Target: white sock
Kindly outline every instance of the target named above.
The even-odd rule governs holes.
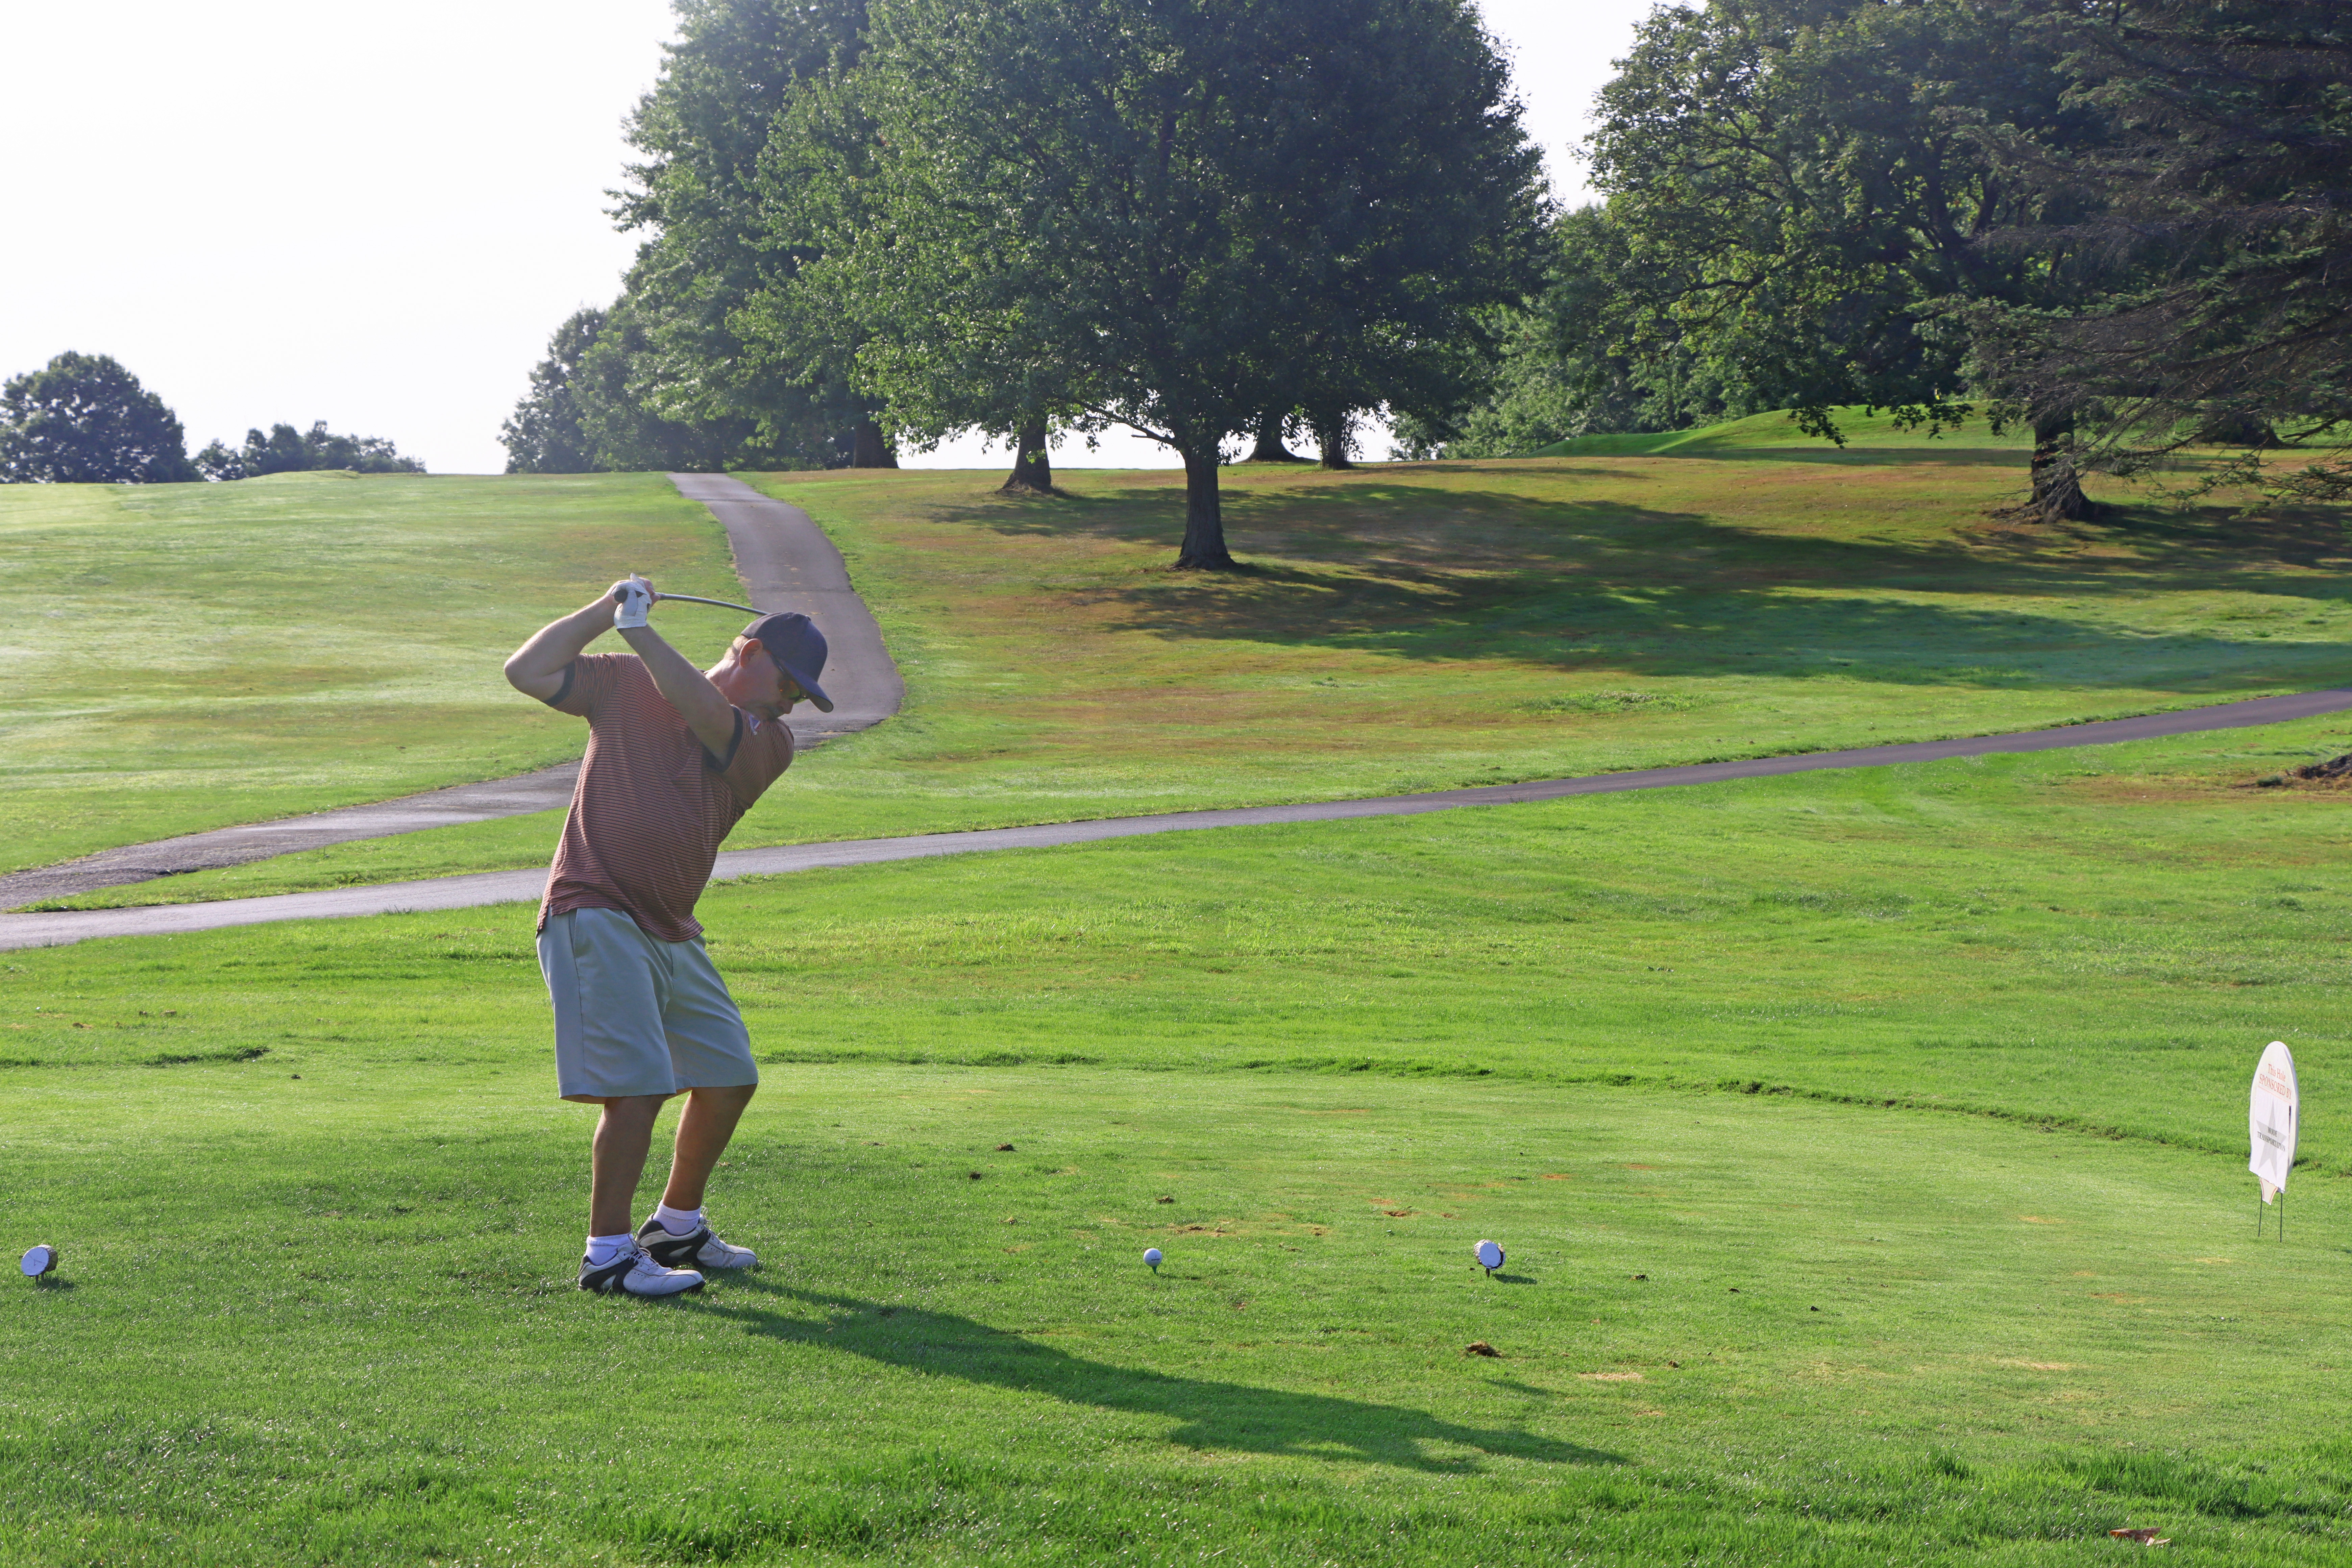
[[[690,1211],[673,1208],[666,1204],[658,1204],[655,1216],[666,1231],[674,1236],[688,1236],[700,1228],[704,1223],[702,1210],[698,1208]]]
[[[614,1236],[591,1236],[586,1238],[586,1260],[591,1267],[601,1267],[613,1261],[618,1254],[635,1246],[635,1237],[625,1233]]]

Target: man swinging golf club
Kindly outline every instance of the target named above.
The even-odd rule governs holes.
[[[702,1289],[704,1269],[752,1268],[756,1255],[717,1237],[703,1214],[705,1185],[756,1088],[758,1076],[742,1018],[706,952],[693,909],[730,830],[793,758],[785,716],[803,697],[827,712],[834,707],[818,684],[827,656],[825,638],[804,615],[764,614],[747,627],[715,668],[700,672],[646,624],[653,584],[633,575],[585,607],[542,628],[508,659],[504,673],[516,689],[590,723],[590,740],[539,916],[539,955],[554,1009],[560,1097],[603,1107],[593,1144],[590,1232],[578,1281],[583,1290],[660,1297]],[[654,1214],[632,1233],[633,1205],[663,1101],[686,1093],[666,1191]],[[607,627],[617,629],[635,655],[583,652]]]

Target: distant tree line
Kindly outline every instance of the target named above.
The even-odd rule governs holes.
[[[399,454],[394,443],[384,438],[331,434],[320,420],[303,432],[285,423],[273,425],[267,437],[258,429],[249,429],[242,447],[232,449],[216,438],[193,459],[197,474],[208,480],[234,480],[288,471],[343,470],[365,473],[425,473],[423,462]]]
[[[304,433],[285,423],[248,431],[242,448],[232,449],[215,438],[191,461],[182,424],[173,411],[112,357],[66,352],[44,366],[0,384],[0,483],[159,483],[232,480],[278,472],[314,469],[424,473],[422,461],[401,456],[387,438],[334,435],[320,421]]]
[[[1861,404],[1929,432],[1976,414],[2032,433],[2033,512],[2049,519],[2084,516],[2084,472],[2140,473],[2188,446],[2234,447],[2243,458],[2208,469],[2208,484],[2263,480],[2263,449],[2286,438],[2317,447],[2315,458],[2268,479],[2274,494],[2352,498],[2352,243],[2346,171],[2352,166],[2352,7],[2322,0],[1716,0],[1654,15],[1606,89],[1588,150],[1601,204],[1555,218],[1542,289],[1501,317],[1502,355],[1482,397],[1400,427],[1410,452],[1501,456],[1585,433],[1664,429],[1782,407],[1811,432],[1837,440],[1836,408]]]
[[[1228,567],[1215,472],[1237,437],[1279,452],[1286,433],[1312,429],[1328,461],[1343,462],[1353,416],[1381,407],[1440,417],[1482,390],[1502,316],[1538,285],[1546,200],[1502,61],[1468,0],[680,0],[681,37],[630,124],[640,163],[617,217],[646,237],[619,301],[565,321],[505,431],[514,470],[891,465],[895,448],[978,427],[1015,448],[1011,486],[1048,489],[1053,439],[1124,426],[1168,445],[1187,469],[1184,567]]]

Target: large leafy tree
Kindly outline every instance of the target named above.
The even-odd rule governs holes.
[[[611,325],[589,352],[582,395],[597,408],[589,422],[620,433],[602,457],[613,467],[679,442],[648,438],[691,431],[687,446],[709,449],[730,464],[768,463],[782,467],[888,464],[874,403],[847,385],[844,353],[812,357],[774,353],[770,342],[745,339],[743,310],[813,258],[806,247],[775,244],[763,213],[762,160],[801,97],[863,49],[865,0],[676,0],[681,36],[667,47],[662,76],[630,120],[630,142],[644,155],[615,214],[624,227],[646,234]]]
[[[1281,344],[1288,351],[1282,374],[1328,467],[1345,466],[1354,414],[1384,406],[1408,419],[1454,405],[1485,377],[1501,347],[1499,307],[1519,300],[1541,277],[1541,203],[1533,197],[1540,157],[1518,135],[1507,101],[1502,67],[1470,12],[1455,5],[1363,6],[1360,35],[1346,40],[1347,67],[1326,80],[1318,124],[1341,189],[1326,193],[1311,260],[1319,275],[1300,290],[1302,307]],[[1447,190],[1450,172],[1481,170],[1484,180]],[[1365,141],[1378,144],[1370,156],[1349,156]]]
[[[2077,83],[2073,97],[2114,127],[2107,138],[2079,147],[2014,133],[1989,140],[2010,178],[2079,212],[2070,222],[2026,225],[1995,237],[1992,248],[2032,256],[2090,249],[2116,258],[2127,279],[2088,308],[2043,311],[1991,301],[1976,312],[1979,374],[2040,419],[2084,417],[2099,423],[2091,461],[2116,471],[2138,471],[2191,444],[2243,445],[2249,460],[2214,471],[2216,481],[2260,477],[2260,447],[2279,430],[2319,442],[2326,454],[2285,476],[2285,494],[2352,499],[2352,11],[2336,0],[2028,0],[2018,5]]]
[[[932,329],[919,352],[903,340],[887,350],[906,363],[920,353],[924,374],[898,378],[889,415],[894,435],[927,451],[950,434],[972,428],[1006,439],[1016,450],[1006,489],[1052,493],[1048,437],[1085,420],[1061,380],[1058,365],[1014,313],[956,323],[961,331],[948,331],[896,266],[876,266],[882,256],[904,258],[908,247],[877,243],[877,228],[893,221],[885,198],[888,168],[881,124],[870,105],[884,73],[844,67],[802,93],[768,143],[762,161],[763,208],[770,250],[793,262],[736,317],[748,343],[809,379],[859,376],[858,356],[878,333],[893,334],[910,315]]]
[[[2073,310],[2100,297],[2113,272],[2106,252],[2062,244],[2028,250],[1985,243],[2021,225],[2071,222],[2099,196],[2011,177],[1990,147],[2003,137],[2053,149],[2095,144],[2105,132],[2103,112],[2074,97],[2063,52],[2020,6],[1977,0],[1711,0],[1702,8],[1658,11],[1607,89],[1591,146],[1595,179],[1627,244],[1616,300],[1590,316],[1589,357],[1649,356],[1671,342],[1714,363],[1765,405],[1791,407],[1805,428],[1835,439],[1834,406],[1882,406],[1932,428],[1966,412],[1968,338],[1953,313],[1986,300],[2043,312]],[[2052,405],[2034,408],[2034,508],[2059,516],[2083,514],[2073,410]]]
[[[68,352],[57,355],[44,368],[10,378],[0,388],[0,482],[138,483],[186,481],[197,477],[188,459],[183,426],[173,411],[112,357]]]
[[[1186,467],[1186,521],[1180,567],[1230,567],[1216,481],[1226,437],[1260,428],[1266,413],[1318,399],[1354,407],[1423,395],[1480,349],[1479,312],[1521,287],[1540,209],[1537,169],[1495,52],[1465,4],[1445,0],[876,0],[862,102],[878,128],[870,223],[825,265],[845,270],[872,334],[858,354],[862,375],[917,426],[956,421],[1005,384],[1035,407],[1066,409],[1075,428],[1123,425],[1175,449]]]

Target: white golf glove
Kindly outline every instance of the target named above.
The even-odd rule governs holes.
[[[650,585],[640,579],[634,577],[616,583],[610,591],[610,596],[617,603],[613,623],[616,628],[645,627],[648,623],[648,613],[655,599]]]

